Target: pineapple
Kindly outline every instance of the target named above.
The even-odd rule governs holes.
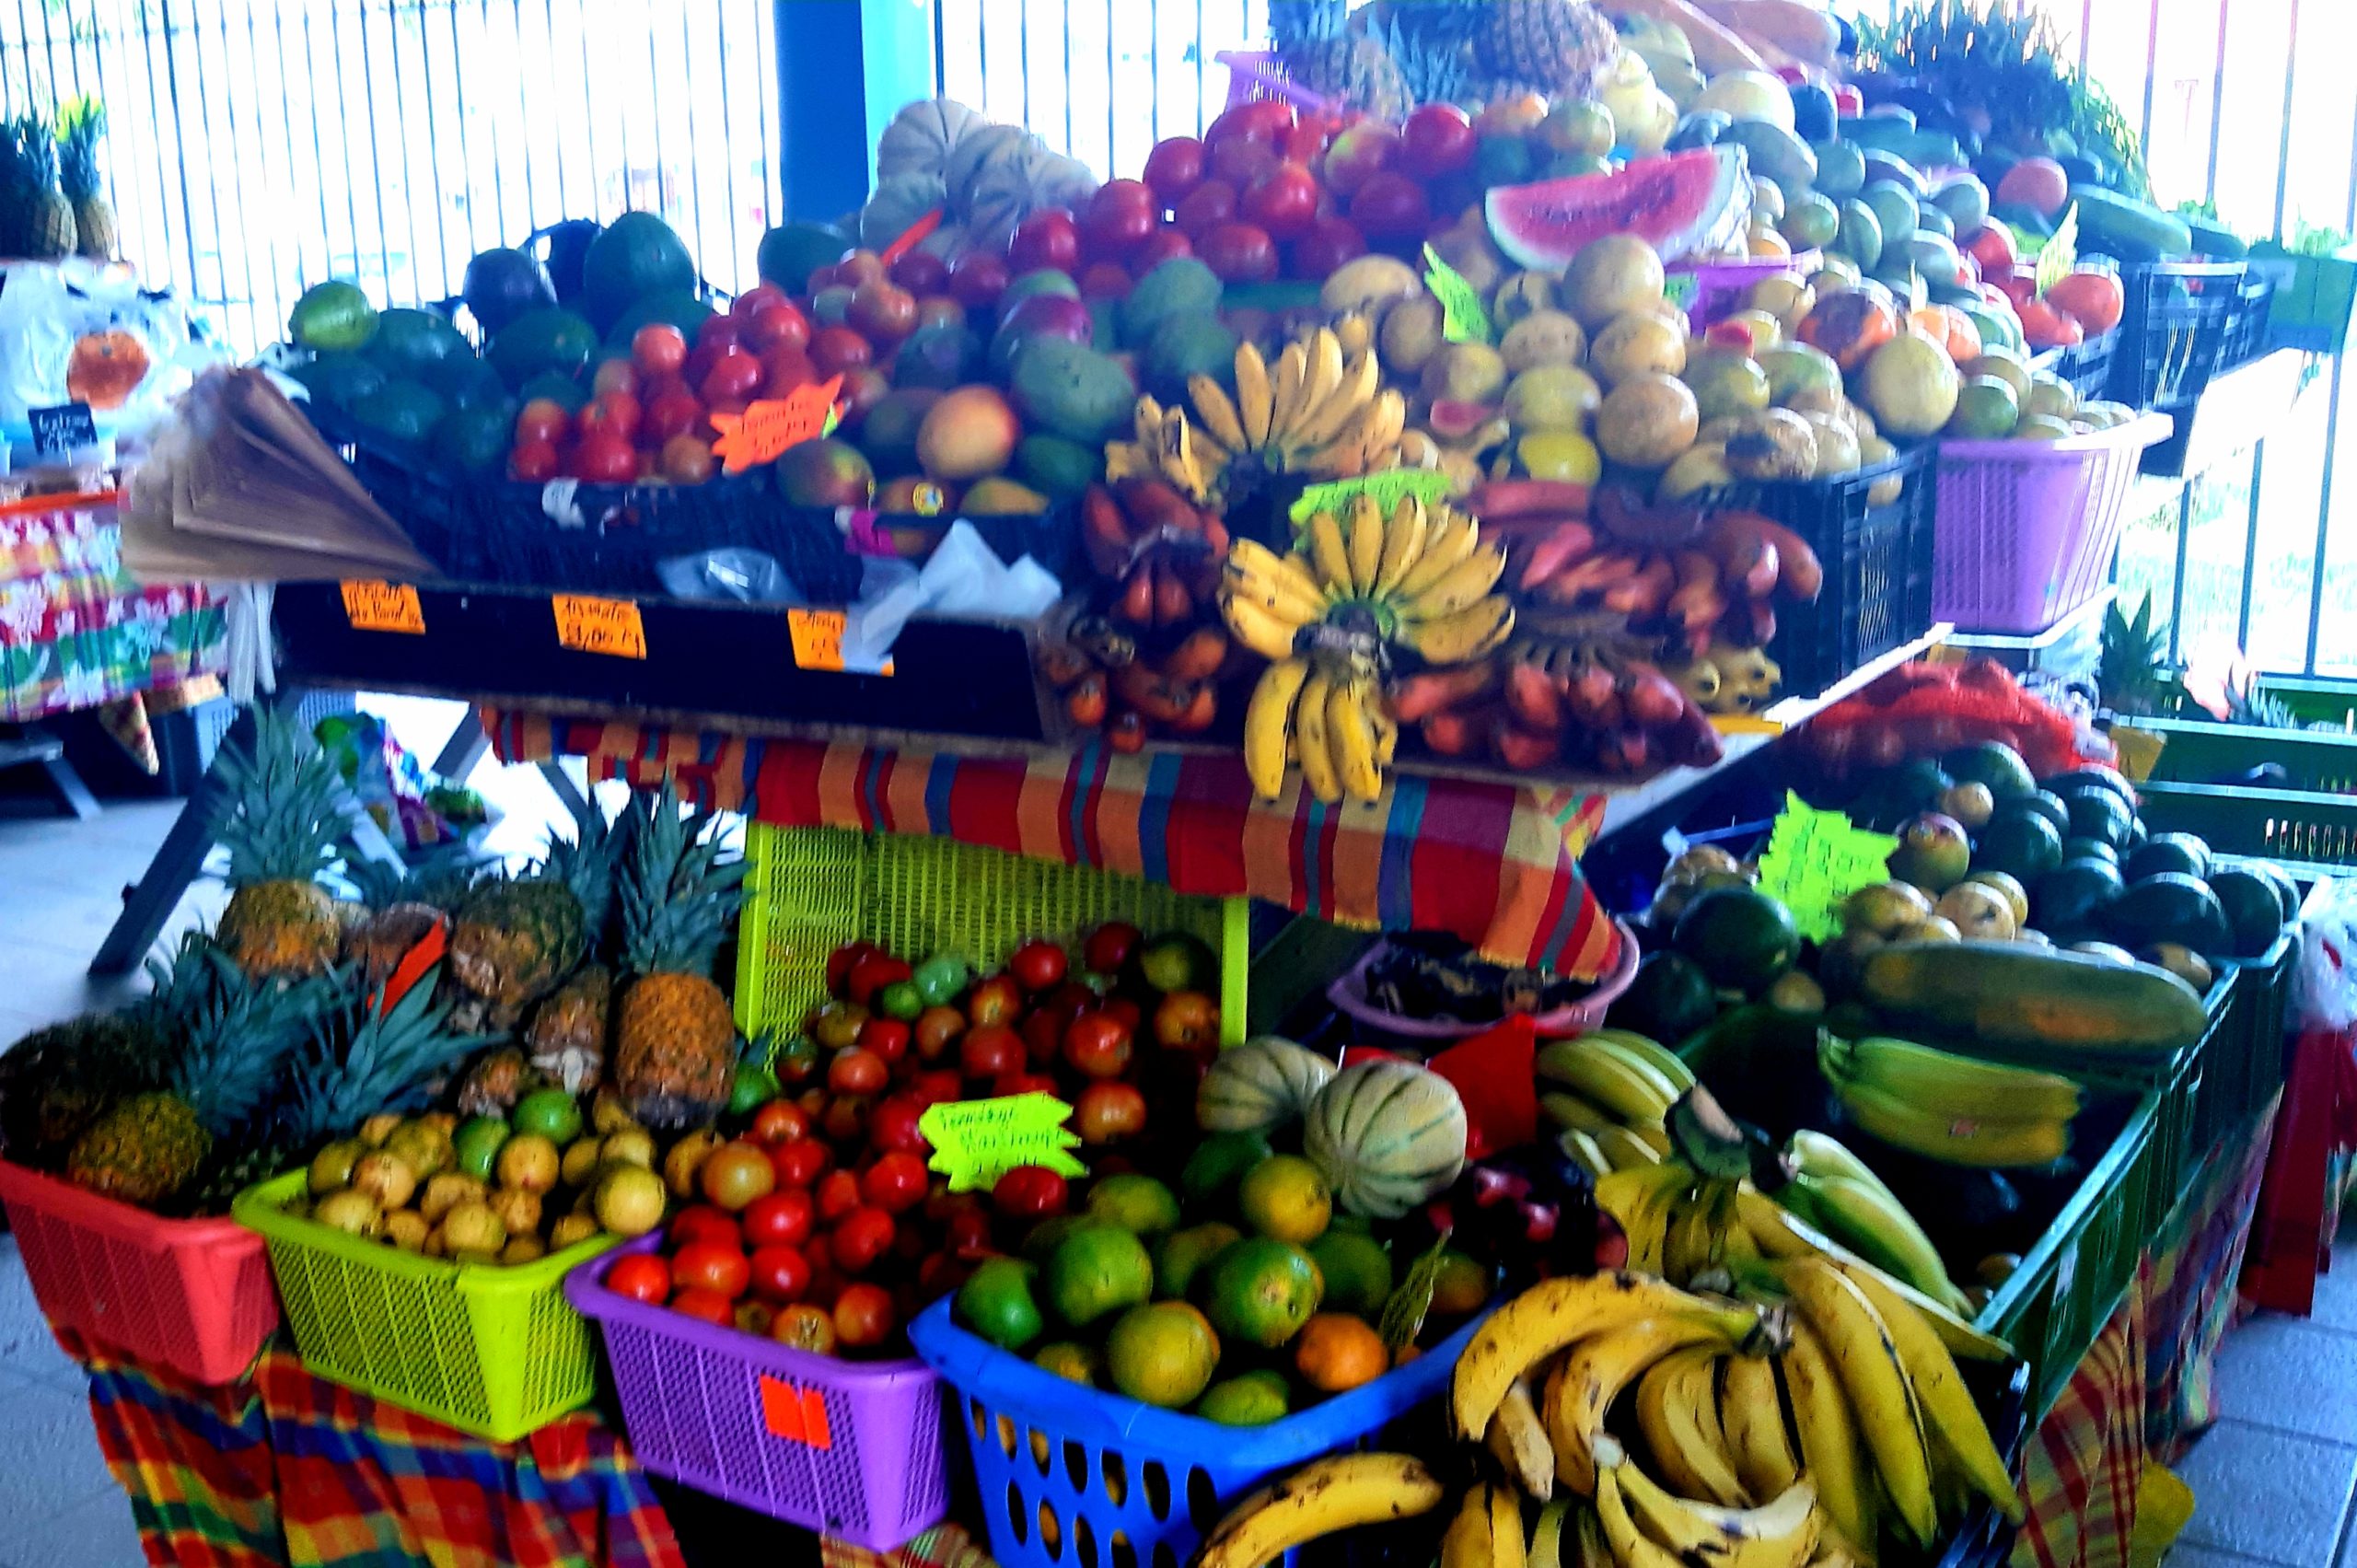
[[[49,1167],[128,1087],[145,1085],[164,1045],[148,1008],[76,1017],[33,1032],[0,1058],[0,1147],[14,1160]]]
[[[470,1116],[505,1116],[526,1094],[547,1086],[547,1080],[528,1064],[524,1051],[512,1045],[495,1048],[475,1060],[462,1078],[456,1102],[460,1113]]]
[[[585,964],[536,1010],[525,1034],[531,1066],[576,1096],[602,1077],[612,987],[611,972],[600,964]]]
[[[1608,18],[1586,0],[1496,0],[1488,6],[1488,22],[1475,41],[1477,56],[1482,67],[1501,87],[1518,87],[1549,96],[1579,96],[1591,90],[1620,48],[1614,29]]]
[[[529,1004],[551,990],[581,957],[586,941],[582,902],[563,882],[539,877],[495,880],[477,886],[460,905],[454,921],[448,952],[448,975],[467,1028],[486,1025],[502,1031],[514,1028]]]
[[[95,260],[114,260],[118,246],[116,216],[102,192],[98,163],[99,144],[105,128],[105,110],[97,99],[84,95],[69,100],[59,110],[56,134],[60,161],[60,184],[75,215],[79,255]]]
[[[344,933],[337,902],[318,877],[342,863],[337,846],[350,792],[331,761],[292,715],[259,707],[252,748],[225,746],[215,765],[214,780],[222,796],[213,830],[230,856],[226,878],[234,893],[219,923],[218,940],[238,965],[253,978],[296,978],[319,973],[336,960]]]
[[[459,1031],[450,1007],[436,999],[436,975],[431,973],[388,1008],[377,1009],[358,996],[319,1018],[297,1058],[295,1088],[273,1127],[274,1158],[281,1168],[294,1157],[307,1158],[329,1139],[349,1136],[372,1115],[401,1116],[424,1109],[436,1084],[467,1057],[489,1042],[488,1038]]]
[[[2106,610],[2096,680],[2102,702],[2116,713],[2131,716],[2151,716],[2164,714],[2171,705],[2177,682],[2166,666],[2167,628],[2154,625],[2152,596],[2148,593],[2132,618],[2122,613],[2118,598]]]
[[[34,259],[56,259],[75,253],[77,235],[74,206],[59,187],[58,147],[49,124],[40,115],[27,115],[8,123],[7,228],[16,251]]]
[[[710,1121],[727,1102],[734,1072],[736,1033],[728,998],[710,976],[729,923],[741,902],[742,858],[724,861],[709,813],[683,819],[676,797],[667,786],[637,818],[621,887],[625,982],[615,1027],[614,1083],[632,1113],[645,1126],[666,1130]]]
[[[403,958],[445,920],[441,911],[426,903],[397,902],[370,914],[343,935],[343,961],[355,967],[366,986],[373,990],[388,982]]]
[[[1359,110],[1382,122],[1399,122],[1416,106],[1416,93],[1383,40],[1350,27],[1346,0],[1272,0],[1270,17],[1272,37],[1291,79],[1330,100],[1334,107]]]

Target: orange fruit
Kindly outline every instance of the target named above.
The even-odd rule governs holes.
[[[1309,1161],[1298,1156],[1276,1155],[1260,1162],[1246,1174],[1238,1190],[1238,1208],[1248,1225],[1255,1231],[1281,1241],[1303,1245],[1324,1234],[1332,1215],[1332,1191],[1323,1174]]]
[[[1362,1318],[1344,1313],[1318,1313],[1307,1319],[1296,1342],[1295,1362],[1299,1375],[1311,1386],[1326,1393],[1339,1393],[1374,1380],[1389,1367],[1389,1355],[1377,1332]]]
[[[1465,1255],[1451,1250],[1443,1254],[1434,1285],[1431,1309],[1434,1314],[1445,1317],[1466,1316],[1479,1309],[1488,1299],[1492,1286],[1489,1271]]]
[[[1290,1341],[1319,1306],[1324,1283],[1314,1261],[1300,1248],[1271,1238],[1254,1237],[1230,1244],[1211,1261],[1204,1297],[1212,1320],[1223,1335],[1237,1342],[1272,1349]]]
[[[1162,1408],[1179,1408],[1193,1402],[1207,1388],[1220,1358],[1220,1342],[1206,1317],[1196,1307],[1182,1302],[1163,1302],[1132,1307],[1117,1319],[1105,1342],[1105,1366],[1115,1387],[1132,1399]]]

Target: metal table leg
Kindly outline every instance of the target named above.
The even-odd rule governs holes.
[[[209,768],[192,788],[174,823],[139,881],[124,889],[124,908],[90,964],[89,973],[101,976],[122,975],[135,970],[154,945],[180,898],[201,872],[213,843],[212,819],[216,808],[218,787]],[[251,746],[256,724],[251,708],[238,711],[222,742],[224,746]]]

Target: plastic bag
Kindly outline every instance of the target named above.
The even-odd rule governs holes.
[[[773,557],[754,550],[730,547],[668,558],[657,563],[656,572],[667,591],[675,598],[693,600],[801,606],[807,601]]]
[[[2304,906],[2301,950],[2287,1006],[2291,1027],[2299,1031],[2346,1032],[2357,1024],[2357,971],[2352,971],[2352,960],[2357,960],[2357,878],[2333,878],[2318,884]]]
[[[29,447],[31,436],[28,410],[86,403],[100,437],[139,436],[171,413],[171,401],[188,389],[198,370],[227,361],[221,350],[200,340],[181,302],[171,293],[143,291],[126,269],[71,258],[59,262],[11,262],[0,289],[0,429],[15,446]]]
[[[1013,620],[1034,620],[1056,603],[1062,592],[1058,579],[1027,554],[1011,566],[1003,563],[970,523],[961,520],[952,526],[920,572],[893,583],[879,573],[866,578],[861,601],[849,609],[842,649],[846,669],[879,669],[906,621],[915,614]]]
[[[364,713],[321,719],[314,734],[363,807],[391,844],[405,854],[470,842],[496,821],[496,816],[477,793],[459,784],[435,777],[403,748],[379,718]]]

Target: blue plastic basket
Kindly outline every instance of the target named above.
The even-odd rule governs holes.
[[[970,1450],[995,1561],[1004,1568],[1097,1568],[1109,1563],[1147,1568],[1182,1568],[1227,1504],[1265,1478],[1322,1455],[1360,1446],[1419,1405],[1442,1394],[1478,1318],[1405,1366],[1292,1416],[1260,1427],[1231,1427],[1074,1385],[955,1327],[946,1297],[911,1320],[908,1332],[917,1353],[946,1382]]]

